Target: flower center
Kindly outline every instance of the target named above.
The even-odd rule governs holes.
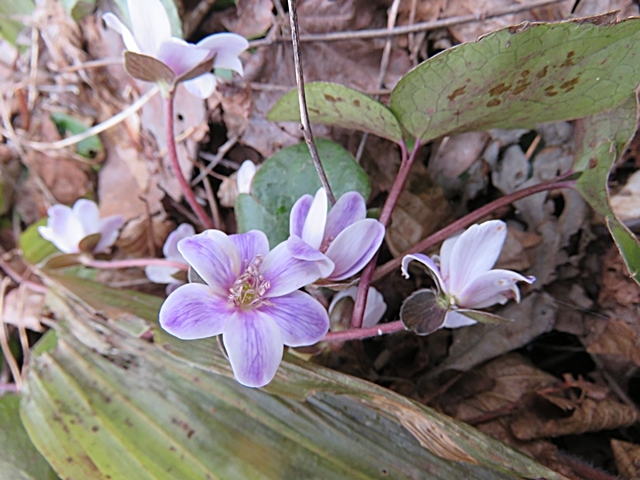
[[[254,308],[262,304],[267,303],[263,296],[269,288],[270,284],[258,270],[263,260],[262,255],[257,255],[247,266],[244,271],[236,280],[230,289],[229,300],[239,307],[246,308]]]

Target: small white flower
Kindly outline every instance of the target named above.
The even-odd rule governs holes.
[[[196,234],[193,226],[185,223],[181,225],[168,236],[163,247],[163,252],[164,258],[168,261],[189,265],[177,248],[178,242],[183,239],[188,238]],[[180,271],[178,268],[156,265],[149,265],[145,267],[145,274],[151,282],[161,284],[168,284],[167,291],[169,293],[179,286],[185,283],[173,276]]]
[[[126,49],[134,54],[148,56],[160,61],[173,72],[174,80],[179,83],[184,76],[184,85],[194,95],[201,98],[208,98],[216,88],[216,77],[209,71],[189,79],[191,71],[208,60],[212,60],[214,68],[230,69],[242,74],[244,70],[238,57],[249,45],[244,37],[231,33],[223,33],[210,35],[196,44],[191,44],[179,38],[172,37],[170,20],[160,0],[127,0],[127,6],[132,27],[130,31],[113,13],[107,13],[102,16],[106,24],[122,36]]]
[[[379,323],[387,309],[387,305],[382,294],[378,290],[373,287],[369,287],[362,326],[363,328],[372,327]],[[351,297],[355,302],[358,288],[357,286],[353,286],[345,290],[339,292],[333,297],[328,310],[330,315],[339,301],[346,297]]]
[[[94,234],[100,234],[100,238],[93,249],[93,253],[106,253],[116,240],[120,229],[124,223],[124,218],[118,214],[101,219],[97,204],[87,199],[79,199],[72,208],[65,205],[54,205],[48,209],[48,219],[46,227],[42,226],[38,227],[38,231],[41,236],[52,243],[61,251],[65,253],[80,253],[80,242],[85,238]]]
[[[404,257],[402,263],[402,274],[408,279],[407,266],[413,260],[417,260],[426,266],[434,280],[438,290],[437,294],[442,298],[448,309],[444,323],[441,327],[454,328],[474,324],[476,321],[454,310],[459,309],[481,309],[497,304],[503,304],[512,299],[519,303],[520,293],[516,282],[523,281],[530,284],[535,281],[535,277],[526,277],[512,271],[492,268],[498,258],[506,238],[507,232],[506,224],[498,219],[472,226],[461,234],[450,238],[443,242],[439,257],[430,258],[423,254],[412,254]]]
[[[257,169],[256,165],[250,160],[245,160],[240,167],[237,172],[237,188],[239,194],[249,194],[250,192],[252,181]]]

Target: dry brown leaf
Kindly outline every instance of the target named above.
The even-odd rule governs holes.
[[[23,326],[28,329],[37,332],[42,332],[43,330],[40,320],[44,306],[44,297],[41,293],[37,293],[23,288],[16,288],[7,293],[4,299],[4,309],[2,318],[3,322],[17,326]]]
[[[630,277],[623,260],[620,255],[616,247],[612,245],[602,260],[602,286],[598,298],[598,302],[602,307],[617,310],[621,308],[625,309],[637,307],[640,303],[640,290],[634,280]]]
[[[443,183],[443,179],[452,179],[458,177],[468,169],[475,161],[479,159],[487,144],[491,137],[489,133],[485,132],[469,132],[449,137],[445,137],[440,144],[436,155],[429,161],[428,170],[431,176],[439,183]]]
[[[521,271],[527,270],[532,264],[532,258],[535,254],[535,248],[541,243],[541,237],[535,233],[522,231],[509,227],[507,237],[505,243],[494,268]]]
[[[272,0],[239,0],[235,2],[237,8],[231,8],[212,16],[202,27],[206,29],[216,22],[220,22],[228,31],[233,32],[248,38],[254,38],[266,33],[275,21],[275,17],[272,12],[273,8],[273,4]]]
[[[252,108],[252,92],[249,83],[238,78],[233,82],[218,83],[218,87],[216,91],[209,100],[210,110],[212,110],[211,105],[215,105],[219,104],[222,110],[222,119],[227,129],[227,134],[228,138],[241,136],[248,126]]]
[[[621,221],[630,220],[634,220],[640,218],[640,171],[636,171],[628,180],[626,185],[620,190],[620,192],[610,197],[610,204],[614,213]]]
[[[588,1],[582,1],[578,2],[574,13],[576,16],[583,17],[601,14],[606,12],[619,11],[617,18],[620,20],[632,16],[638,16],[638,6],[633,0],[590,0]]]
[[[640,325],[635,321],[630,323],[620,319],[613,318],[600,322],[604,325],[604,330],[594,339],[590,343],[587,349],[588,352],[594,354],[609,354],[621,356],[639,366],[640,366]]]
[[[640,446],[635,444],[615,439],[611,439],[611,447],[615,458],[618,474],[626,480],[634,480],[640,478]]]

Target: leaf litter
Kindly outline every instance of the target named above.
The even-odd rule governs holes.
[[[571,190],[536,194],[492,214],[507,221],[509,234],[498,267],[532,272],[539,281],[523,293],[523,302],[494,310],[515,322],[442,331],[425,338],[403,333],[361,342],[348,342],[315,358],[321,364],[370,380],[467,422],[522,451],[569,478],[581,478],[565,457],[569,453],[592,461],[611,474],[635,479],[640,471],[637,405],[640,401],[640,329],[638,325],[640,294],[606,231],[606,222]],[[94,68],[85,63],[93,59],[118,57],[121,49],[113,32],[105,30],[97,14],[74,23],[58,2],[38,2],[27,23],[33,33],[17,38],[22,50],[0,42],[2,75],[2,130],[3,144],[1,187],[6,222],[0,226],[0,247],[11,255],[20,231],[41,218],[52,203],[71,204],[80,197],[97,199],[103,216],[119,213],[128,221],[119,240],[116,258],[158,256],[168,234],[181,222],[196,223],[181,198],[181,191],[167,163],[161,105],[158,95],[116,126],[100,134],[105,151],[90,159],[79,158],[76,148],[37,148],[64,138],[51,119],[51,113],[62,113],[91,126],[108,120],[148,91],[149,86],[130,79],[118,63]],[[392,219],[380,262],[387,261],[451,221],[500,196],[550,179],[570,168],[576,148],[573,122],[559,122],[528,129],[457,133],[423,146]],[[207,179],[215,195],[208,195],[204,183],[195,187],[201,202],[219,211],[224,231],[235,231],[234,192],[218,206],[215,198],[246,157],[259,164],[285,147],[299,143],[302,136],[296,124],[268,122],[266,113],[295,83],[290,43],[277,41],[244,53],[245,77],[224,80],[208,102],[180,93],[176,106],[181,169],[191,179],[222,146],[233,140]],[[395,37],[381,88],[377,84],[384,38],[305,42],[302,51],[305,80],[335,82],[388,101],[390,91],[413,66],[443,49],[524,21],[552,21],[619,10],[618,19],[638,14],[637,5],[621,1],[564,1],[483,20],[484,14],[527,2],[488,0],[481,2],[400,2],[397,26],[474,14],[478,20]],[[306,0],[297,10],[303,35],[386,27],[389,2]],[[288,18],[268,0],[249,0],[209,13],[193,34],[194,39],[222,29],[253,37],[287,37]],[[637,178],[639,139],[635,140],[611,172],[612,209],[632,229],[640,225]],[[366,140],[360,162],[371,180],[370,208],[380,208],[400,162],[397,150],[389,141],[372,137]],[[4,323],[13,339],[19,338],[17,309],[27,309],[21,325],[36,333],[42,329],[42,301],[35,293],[23,297],[17,289],[6,295]],[[428,276],[416,271],[407,283],[395,272],[376,284],[388,304],[385,320],[396,320],[402,302],[414,289],[433,286]],[[147,282],[138,270],[99,273],[100,281],[164,295],[164,288]],[[315,136],[334,140],[355,156],[363,134],[342,128],[314,125]],[[191,10],[181,3],[185,15]]]

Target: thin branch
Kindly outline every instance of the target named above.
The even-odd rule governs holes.
[[[188,271],[189,265],[183,263],[170,261],[163,259],[154,258],[148,259],[141,258],[133,259],[116,260],[106,261],[96,260],[89,257],[81,257],[81,263],[85,266],[98,269],[109,269],[132,268],[137,267],[142,268],[148,266],[159,266],[173,268],[184,271]]]
[[[300,43],[313,42],[326,42],[357,39],[365,39],[395,36],[431,30],[503,16],[559,3],[564,0],[543,0],[536,2],[522,4],[518,3],[502,9],[498,9],[482,14],[467,14],[434,21],[424,22],[397,27],[392,30],[385,29],[372,29],[342,32],[333,32],[321,34],[311,34],[301,35],[299,39]],[[254,48],[289,42],[289,37],[277,37],[273,39],[260,39],[249,43],[249,48]]]
[[[305,96],[303,72],[300,53],[298,23],[296,8],[296,0],[288,0],[294,61],[300,108],[301,126],[302,131],[310,152],[321,183],[332,206],[336,201],[321,162],[314,139],[309,120]]]
[[[405,326],[401,320],[396,321],[372,327],[364,328],[354,328],[338,332],[328,332],[321,341],[328,342],[341,342],[379,336],[405,330]]]
[[[201,152],[200,157],[210,162],[206,168],[202,169],[198,176],[191,182],[192,187],[196,185],[211,173],[212,171],[220,162],[229,151],[237,143],[239,136],[232,136],[222,145],[218,149],[217,153],[214,156],[207,152]]]
[[[4,305],[6,290],[11,279],[8,277],[4,277],[0,283],[0,344],[3,355],[10,368],[13,378],[18,390],[21,390],[22,380],[20,369],[16,360],[11,350],[9,345],[4,317]]]

